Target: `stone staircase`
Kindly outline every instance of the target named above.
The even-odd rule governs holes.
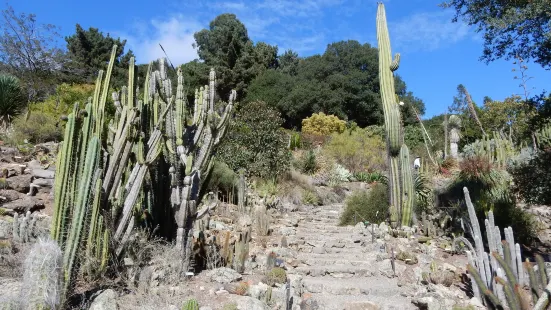
[[[402,310],[417,309],[404,295],[403,288],[398,286],[398,280],[393,274],[389,259],[385,256],[384,243],[380,239],[373,242],[370,232],[366,228],[358,227],[344,227],[338,226],[340,213],[344,210],[342,203],[318,207],[309,207],[297,212],[292,212],[282,219],[285,223],[294,222],[294,232],[287,235],[289,247],[295,249],[298,253],[296,258],[300,263],[294,268],[289,268],[288,273],[290,278],[300,278],[300,291],[293,294],[301,298],[295,304],[302,300],[303,309],[357,310],[362,309],[398,309]]]

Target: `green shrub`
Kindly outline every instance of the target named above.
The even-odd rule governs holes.
[[[68,115],[73,109],[75,103],[78,102],[82,108],[87,102],[89,97],[93,96],[95,88],[94,84],[69,84],[63,83],[57,87],[55,93],[47,98],[42,102],[35,103],[30,106],[31,114],[36,113],[50,115],[57,119],[63,115]]]
[[[13,137],[17,143],[21,143],[25,139],[32,143],[40,143],[52,141],[58,141],[62,140],[63,134],[63,121],[50,114],[43,114],[38,112],[34,112],[29,115],[28,119],[20,116],[13,123]]]
[[[363,129],[358,129],[351,132],[346,132],[339,134],[333,134],[330,140],[324,147],[323,152],[327,155],[332,157],[340,164],[352,172],[368,171],[368,172],[384,170],[386,157],[385,144],[381,136],[369,134],[369,130]]]
[[[374,182],[382,182],[385,177],[381,172],[370,172],[372,173],[366,172],[357,172],[353,174],[354,179],[359,182],[373,183]]]
[[[229,131],[224,141],[221,145],[218,153],[221,160],[228,164],[232,170],[237,171],[242,168],[245,169],[248,175],[266,179],[278,177],[290,169],[291,154],[288,145],[288,136],[280,127],[283,121],[279,113],[265,103],[260,101],[248,103],[238,111],[230,126]]]
[[[285,283],[287,279],[287,275],[285,269],[278,267],[274,267],[267,273],[266,277],[267,285],[272,286],[276,284],[281,284]]]
[[[3,125],[10,122],[10,120],[16,117],[24,111],[26,104],[26,99],[18,79],[15,77],[8,75],[0,74],[0,124]]]
[[[379,223],[383,221],[387,218],[387,212],[389,205],[388,186],[381,183],[376,183],[371,189],[370,191],[355,191],[346,201],[346,206],[344,211],[341,216],[340,221],[340,225],[354,225],[359,222],[368,221],[371,223]]]
[[[203,187],[205,192],[212,191],[214,192],[221,191],[225,194],[232,193],[236,195],[237,191],[237,186],[238,176],[228,165],[221,161],[215,160],[210,174],[205,181],[207,185]]]
[[[302,194],[302,204],[307,205],[319,205],[320,200],[318,196],[314,191],[310,190],[304,190]]]
[[[303,157],[302,160],[302,164],[301,171],[306,174],[310,175],[315,173],[317,169],[317,165],[316,156],[313,150],[309,150]]]
[[[510,167],[509,171],[512,175],[514,182],[514,190],[520,197],[524,201],[531,204],[538,204],[551,205],[551,149],[546,149],[537,153],[529,158]]]

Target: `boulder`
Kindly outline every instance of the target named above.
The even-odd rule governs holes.
[[[117,295],[115,291],[111,289],[107,289],[100,293],[93,301],[89,309],[90,310],[118,310],[118,307],[116,301]]]
[[[240,280],[242,278],[241,274],[230,268],[224,267],[220,267],[222,268],[217,268],[212,270],[208,272],[208,277],[213,281],[218,283],[225,284]]]

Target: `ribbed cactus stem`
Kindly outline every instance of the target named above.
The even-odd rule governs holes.
[[[90,196],[92,192],[93,185],[91,181],[93,178],[96,171],[99,158],[99,141],[97,137],[93,137],[88,145],[85,166],[81,180],[79,180],[79,186],[71,221],[70,230],[67,240],[64,252],[63,264],[65,275],[65,287],[64,291],[67,292],[73,278],[75,270],[73,269],[77,256],[77,250],[80,246],[84,228],[86,225],[85,218],[89,204]]]
[[[411,226],[413,214],[413,210],[415,198],[415,190],[413,180],[412,169],[410,160],[409,149],[404,143],[401,148],[400,155],[401,166],[402,182],[403,189],[402,194],[403,194],[402,203],[401,216],[402,226]]]
[[[76,130],[76,124],[75,113],[79,107],[77,105],[72,113],[68,117],[65,129],[65,139],[62,143],[61,151],[58,154],[58,165],[56,169],[56,175],[54,187],[54,211],[51,232],[51,237],[62,245],[64,241],[63,233],[66,231],[65,223],[68,216],[69,206],[68,202],[70,193],[68,188],[71,176],[73,148],[75,147],[75,141],[74,137]]]
[[[182,306],[182,310],[199,310],[199,305],[196,299],[190,299],[185,302],[186,303]]]

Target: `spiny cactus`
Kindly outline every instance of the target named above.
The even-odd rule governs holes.
[[[61,303],[62,287],[62,253],[60,248],[56,242],[52,240],[40,240],[33,245],[29,254],[26,258],[24,264],[23,284],[20,298],[21,302],[21,309],[29,310],[42,309],[58,309]]]
[[[475,248],[465,239],[461,239],[471,250],[466,251],[469,261],[467,267],[475,296],[489,306],[497,309],[502,308],[506,305],[511,309],[527,309],[525,299],[521,288],[525,285],[530,285],[534,304],[538,305],[532,309],[544,310],[548,303],[547,294],[543,292],[548,278],[542,258],[537,258],[539,268],[541,272],[537,281],[530,263],[521,261],[520,245],[514,242],[512,227],[504,228],[505,240],[501,240],[501,233],[499,227],[495,226],[493,212],[489,212],[485,223],[488,246],[491,254],[485,253],[480,229],[474,208],[470,198],[468,189],[464,187],[465,200],[467,205],[470,221],[469,231],[475,242]]]
[[[270,224],[270,217],[267,211],[266,206],[262,205],[257,207],[255,213],[255,217],[254,219],[256,224],[257,234],[261,236],[266,236],[269,234]]]
[[[57,168],[54,189],[55,200],[51,235],[62,247],[66,292],[72,286],[76,275],[98,276],[107,268],[109,262],[120,257],[135,225],[158,227],[155,231],[169,238],[176,237],[176,243],[183,257],[185,270],[189,266],[194,222],[196,218],[202,176],[209,173],[212,166],[212,156],[216,147],[224,136],[236,96],[233,90],[230,96],[229,101],[222,110],[214,108],[215,96],[215,72],[211,70],[208,85],[196,91],[195,107],[191,112],[185,101],[182,69],[177,70],[178,81],[174,95],[171,82],[167,75],[168,68],[164,59],[159,59],[159,70],[153,71],[151,63],[147,72],[142,96],[137,95],[135,58],[130,59],[128,85],[112,95],[116,110],[114,118],[106,125],[105,113],[112,71],[117,47],[114,46],[106,73],[100,70],[93,97],[83,106],[77,103],[67,119],[63,143],[57,159]],[[177,228],[174,229],[170,215],[174,215]],[[79,273],[76,267],[83,268],[85,272]]]
[[[248,258],[249,253],[250,231],[246,231],[239,234],[239,239],[235,243],[234,247],[233,268],[238,272],[244,272],[246,259]]]
[[[465,146],[463,150],[465,157],[473,157],[473,156],[485,158],[491,163],[499,167],[505,167],[510,158],[514,156],[518,153],[512,142],[504,134],[494,131],[492,140],[487,136],[485,136],[480,140]]]
[[[386,14],[383,2],[379,3],[377,13],[377,35],[379,54],[379,75],[380,91],[383,108],[387,141],[387,147],[390,173],[389,178],[390,200],[390,220],[393,227],[401,225],[410,225],[412,218],[412,204],[413,194],[408,193],[411,189],[412,180],[405,180],[400,178],[411,176],[411,164],[409,161],[409,151],[403,153],[404,156],[400,156],[401,148],[407,150],[407,146],[403,145],[403,134],[398,97],[395,92],[394,81],[394,71],[398,70],[400,59],[400,54],[396,54],[393,60],[392,58],[389,35],[386,20]],[[402,174],[400,174],[400,168],[402,168]],[[402,189],[402,185],[407,186]]]
[[[461,119],[456,115],[450,115],[448,120],[447,127],[451,129],[449,130],[450,150],[450,155],[453,159],[458,157],[458,144],[460,140],[461,136],[460,130],[461,126]]]
[[[196,299],[190,299],[185,302],[186,303],[182,306],[182,310],[199,310],[199,305]]]

